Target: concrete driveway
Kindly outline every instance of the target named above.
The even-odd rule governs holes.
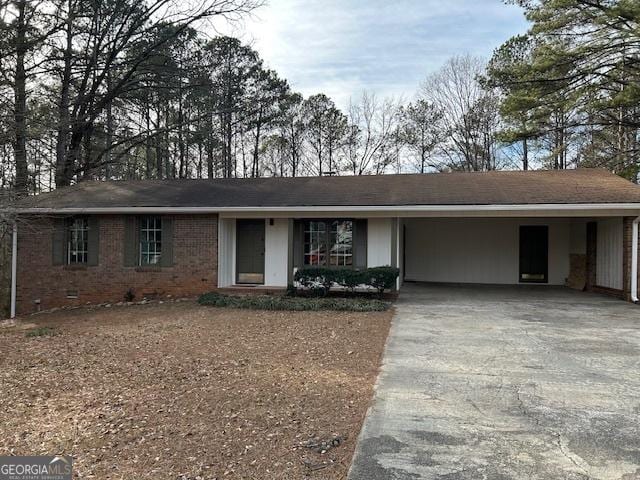
[[[416,479],[514,479],[640,479],[640,307],[615,299],[558,288],[538,287],[429,286],[408,284],[400,297],[372,407],[363,426],[349,476],[349,480]]]

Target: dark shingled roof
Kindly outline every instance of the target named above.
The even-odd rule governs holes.
[[[640,187],[620,177],[600,169],[580,169],[576,170],[554,171],[418,174],[364,176],[191,180],[86,182],[24,200],[19,207],[26,208],[179,207],[254,207],[357,206],[551,204],[618,203],[640,203]]]

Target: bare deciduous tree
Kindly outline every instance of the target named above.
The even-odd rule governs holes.
[[[441,159],[437,166],[440,170],[456,170],[475,171],[492,170],[498,167],[495,149],[499,115],[499,101],[496,93],[483,87],[480,81],[480,76],[484,71],[484,62],[476,57],[467,55],[453,57],[438,71],[428,77],[422,86],[420,94],[421,98],[433,104],[441,111],[446,137],[440,149]]]
[[[399,106],[395,99],[389,98],[379,101],[374,93],[363,92],[358,101],[350,103],[348,115],[349,129],[343,150],[351,173],[355,175],[360,175],[372,173],[383,173],[387,167],[395,161],[398,152],[396,148]]]

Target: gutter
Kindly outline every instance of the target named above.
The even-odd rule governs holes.
[[[638,298],[638,238],[640,219],[640,215],[632,221],[632,244],[631,267],[631,278],[630,297],[632,302],[637,303],[639,299]]]
[[[13,213],[22,214],[105,214],[120,213],[124,214],[163,213],[173,214],[204,213],[303,213],[326,212],[368,212],[409,214],[428,213],[480,213],[503,212],[586,212],[617,212],[633,210],[640,211],[640,203],[585,203],[581,204],[526,204],[448,205],[364,205],[348,206],[342,205],[314,206],[268,206],[204,207],[148,206],[130,207],[66,207],[62,208],[40,207],[23,208],[13,209]]]
[[[17,234],[18,232],[17,227],[17,223],[18,222],[14,221],[12,231],[12,251],[11,274],[11,297],[10,318],[16,318],[16,308],[17,286]]]

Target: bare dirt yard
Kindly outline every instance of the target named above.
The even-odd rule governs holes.
[[[200,306],[193,301],[135,306],[61,311],[22,319],[40,328],[51,327],[36,336],[26,336],[34,329],[0,328],[0,454],[73,454],[76,478],[117,479],[334,479],[345,478],[358,434],[370,400],[392,312],[358,313],[334,312],[271,312],[220,309]]]

